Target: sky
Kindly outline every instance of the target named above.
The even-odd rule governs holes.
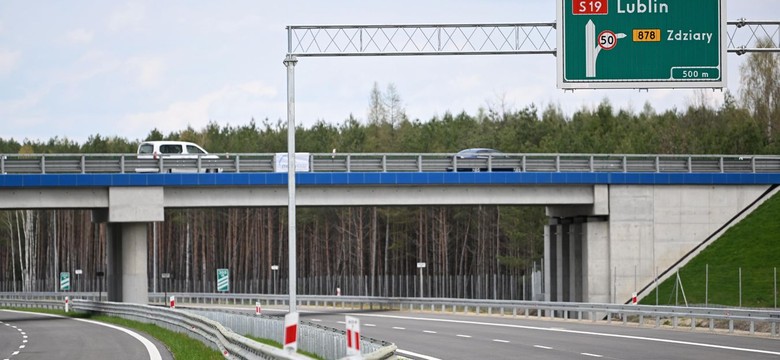
[[[206,1],[99,1],[95,0],[51,1],[0,0],[0,139],[43,141],[59,136],[82,143],[92,135],[142,140],[155,128],[166,134],[191,127],[198,131],[212,121],[222,126],[239,126],[268,119],[271,124],[287,121],[287,77],[283,61],[287,51],[287,25],[506,23],[555,21],[556,13],[554,0],[430,0],[426,1],[316,0],[261,1],[257,0]],[[551,55],[492,55],[484,56],[363,57],[300,58],[295,68],[296,124],[307,128],[319,121],[340,125],[351,115],[363,122],[367,117],[370,93],[375,82],[381,90],[393,83],[409,118],[427,121],[446,112],[476,114],[480,108],[522,109],[533,104],[539,110],[551,105],[559,107],[568,115],[583,108],[590,109],[607,98],[614,107],[639,112],[647,102],[657,111],[681,109],[704,100],[718,107],[724,92],[708,90],[582,90],[564,92],[556,87],[556,59]],[[780,0],[730,0],[727,5],[727,19],[780,20]],[[739,93],[739,66],[746,58],[728,54],[728,91]]]

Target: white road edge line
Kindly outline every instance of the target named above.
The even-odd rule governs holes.
[[[539,345],[534,345],[535,348],[538,348],[548,350],[552,350],[553,348],[551,347]]]
[[[509,343],[510,341],[498,339],[494,339],[491,341],[502,343]]]
[[[604,356],[601,355],[588,353],[581,353],[581,355],[592,357],[600,358]]]
[[[438,322],[488,326],[524,329],[542,331],[557,332],[604,337],[644,341],[681,345],[701,347],[736,351],[741,352],[756,353],[772,355],[780,355],[780,351],[774,351],[755,349],[735,347],[713,344],[701,343],[668,339],[605,333],[601,333],[586,331],[570,330],[530,326],[509,324],[490,323],[484,322],[460,320],[423,318],[408,316],[385,315],[379,314],[362,314],[362,316],[371,317],[393,318],[398,319],[427,321]]]
[[[155,345],[150,341],[137,333],[130,330],[109,324],[85,319],[70,318],[71,319],[103,326],[115,329],[126,333],[141,342],[148,351],[150,360],[162,360],[162,357]],[[13,310],[0,310],[2,311],[31,314],[60,318],[68,318],[58,315],[42,313],[29,312]]]
[[[403,327],[392,327],[393,329],[400,330],[405,330],[405,328]]]
[[[423,331],[425,333],[434,334],[438,333],[436,331],[424,330]]]
[[[455,336],[459,337],[466,338],[470,338],[473,336],[468,335],[458,334]]]
[[[104,326],[118,330],[124,332],[129,335],[141,342],[145,347],[148,351],[150,360],[162,360],[162,357],[155,345],[150,341],[136,332],[114,325],[86,319],[73,319],[75,320],[94,324]]]
[[[396,352],[406,355],[417,357],[421,358],[425,360],[443,360],[438,358],[421,354],[413,352],[400,349],[396,349]]]

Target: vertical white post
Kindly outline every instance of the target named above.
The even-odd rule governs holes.
[[[152,225],[153,241],[153,292],[156,293],[158,292],[158,282],[157,278],[158,274],[157,261],[158,256],[157,251],[157,223],[153,221]]]
[[[423,269],[421,268],[419,269],[420,277],[420,297],[423,297],[423,289],[424,291],[423,284]]]
[[[705,269],[705,307],[708,306],[708,281],[709,279],[708,264],[706,264]]]
[[[741,267],[739,267],[739,307],[742,307],[742,274]]]
[[[778,293],[777,288],[777,269],[775,266],[774,271],[774,308],[777,308],[777,297]]]
[[[294,84],[294,70],[297,60],[294,56],[288,55],[283,62],[287,69],[287,79],[288,135],[288,249],[289,255],[288,259],[289,295],[289,313],[296,313],[296,281],[296,228],[295,171],[296,167],[295,156],[295,107]]]

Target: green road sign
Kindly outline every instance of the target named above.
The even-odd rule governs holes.
[[[70,291],[70,273],[68,272],[61,272],[59,277],[60,281],[60,290],[63,291]]]
[[[217,291],[220,292],[228,292],[229,290],[229,269],[218,269],[216,270],[217,280]]]
[[[598,88],[718,88],[725,86],[725,77],[727,47],[726,34],[725,0],[558,0],[557,34],[558,38],[558,87],[563,89]]]

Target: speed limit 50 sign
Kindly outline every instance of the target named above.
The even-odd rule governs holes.
[[[716,88],[725,87],[726,33],[725,0],[558,0],[557,18],[558,54],[558,87],[563,89],[596,88]]]

